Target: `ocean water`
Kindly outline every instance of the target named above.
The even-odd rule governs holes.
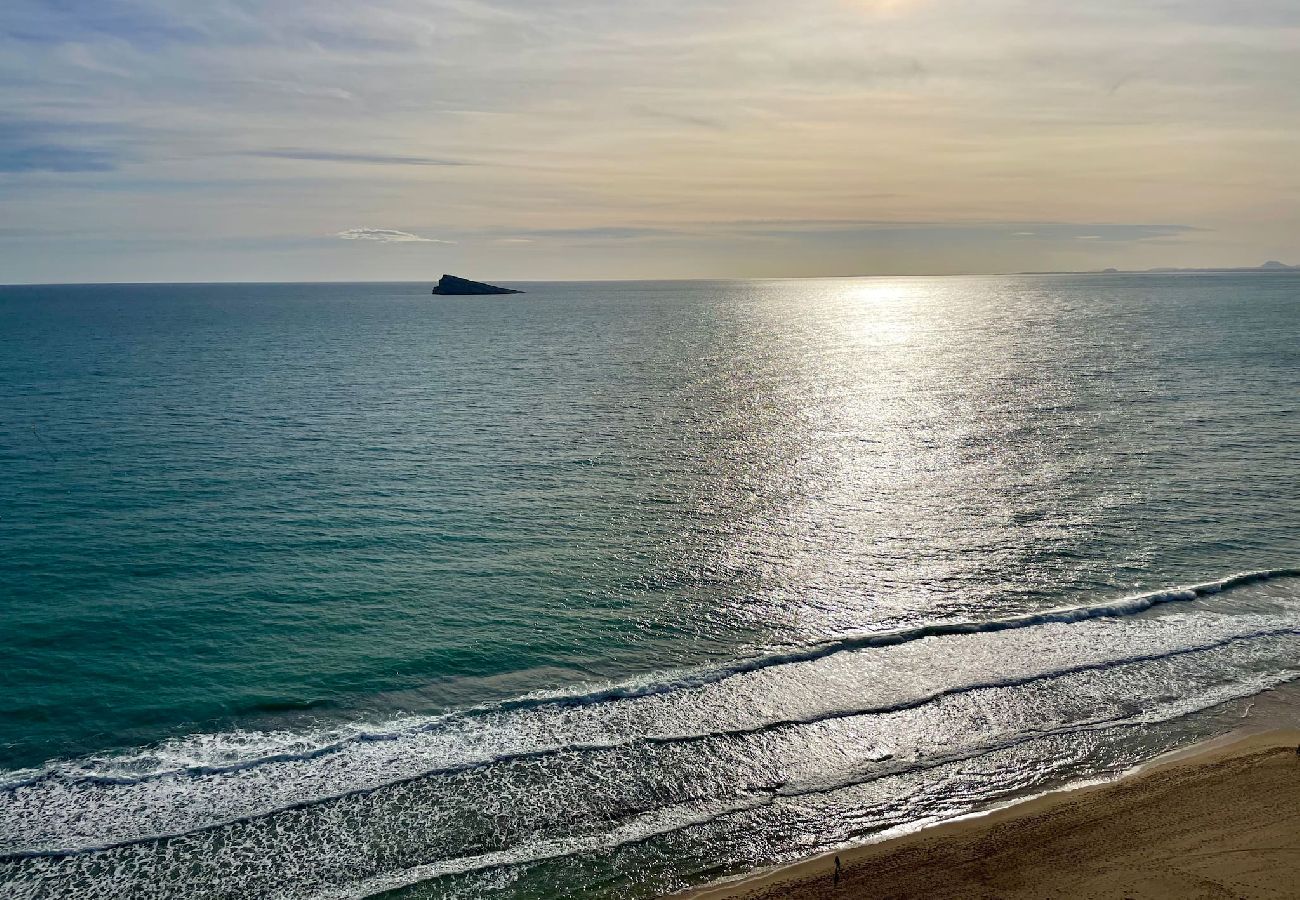
[[[0,286],[0,896],[20,898],[648,897],[1120,770],[1232,725],[1263,695],[1300,675],[1300,276],[1119,276],[538,284],[510,297],[430,297],[427,284]]]

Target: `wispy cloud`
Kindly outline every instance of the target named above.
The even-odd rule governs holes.
[[[708,116],[654,108],[641,104],[631,106],[630,110],[633,114],[649,118],[663,120],[700,128],[715,130],[721,130],[727,128],[724,120],[718,117]]]
[[[978,238],[997,241],[1007,236],[1019,238],[1034,237],[1044,242],[1101,241],[1112,243],[1135,243],[1176,239],[1206,230],[1192,225],[1132,223],[908,220],[793,219],[711,220],[666,222],[654,225],[611,225],[527,230],[498,236],[489,231],[479,233],[497,243],[528,243],[540,239],[577,244],[596,242],[650,242],[668,239],[697,240],[731,240],[778,239],[791,242],[873,241],[894,236],[910,235],[938,242]]]
[[[410,243],[414,242],[425,243],[452,244],[456,242],[426,237],[398,230],[388,229],[357,227],[338,232],[334,236],[339,239],[382,242],[387,243]]]
[[[622,241],[664,237],[674,237],[681,233],[682,229],[678,228],[627,226],[600,226],[594,227],[551,229],[543,229],[527,232],[535,237],[571,239],[577,241]]]
[[[117,161],[114,155],[102,150],[52,144],[27,144],[16,146],[0,146],[0,172],[15,173],[47,172],[64,173],[89,172],[107,172],[116,168]]]
[[[266,158],[308,161],[403,166],[463,166],[472,164],[464,161],[420,156],[395,155],[368,153],[354,153],[292,148],[245,151],[242,155]]]
[[[0,0],[0,220],[38,222],[45,245],[0,255],[0,270],[93,278],[104,269],[76,267],[91,251],[55,236],[93,227],[121,240],[189,240],[219,274],[258,264],[282,277],[418,277],[437,236],[462,243],[465,265],[519,278],[966,271],[1250,263],[1291,256],[1300,224],[1299,130],[1299,4],[1294,0],[1163,0],[1157,3],[996,0],[967,5],[951,0],[661,0],[655,3],[537,3],[533,0],[319,0]],[[98,258],[114,265],[184,274],[185,254],[131,255],[117,247]],[[407,223],[409,230],[347,228],[347,221]],[[1214,223],[1213,233],[1160,223]],[[501,273],[494,254],[515,267]]]
[[[1137,242],[1179,237],[1204,229],[1184,224],[1029,222],[910,220],[774,220],[737,221],[695,227],[729,230],[742,234],[784,237],[860,236],[864,238],[893,232],[927,232],[937,236],[986,234],[997,235],[1009,232],[1012,237],[1036,236],[1049,240],[1100,240],[1118,242]]]
[[[84,132],[91,129],[75,129],[57,124],[22,120],[0,120],[0,173],[23,173],[46,172],[65,173],[88,172],[106,172],[116,169],[120,161],[120,152],[116,149],[87,138]]]

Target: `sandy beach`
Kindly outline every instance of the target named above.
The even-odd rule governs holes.
[[[1229,736],[1162,759],[1114,783],[1055,793],[985,815],[952,822],[905,836],[839,852],[843,872],[835,884],[833,853],[748,878],[679,896],[693,900],[779,900],[789,898],[1172,898],[1300,898],[1300,728]]]

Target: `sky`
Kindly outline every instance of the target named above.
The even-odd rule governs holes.
[[[1289,0],[378,0],[4,0],[0,5],[0,282],[425,280],[447,272],[488,280],[738,277],[1007,272],[1024,270],[1256,265],[1270,259],[1300,262],[1300,4]]]

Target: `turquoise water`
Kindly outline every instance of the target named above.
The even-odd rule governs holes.
[[[537,284],[511,297],[430,297],[427,285],[185,285],[0,287],[0,771],[0,882],[19,896],[460,896],[646,896],[1072,779],[1107,773],[1220,726],[1224,710],[1294,676],[1300,641],[1300,277],[1126,276]]]

